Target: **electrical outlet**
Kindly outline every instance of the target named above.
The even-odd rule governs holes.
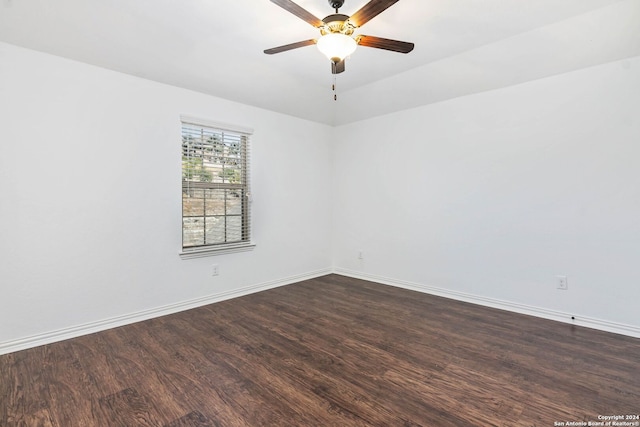
[[[212,271],[212,276],[216,276],[219,275],[219,266],[217,264],[212,265],[211,273]]]
[[[568,290],[568,285],[567,276],[556,276],[557,282],[557,289],[562,290]]]

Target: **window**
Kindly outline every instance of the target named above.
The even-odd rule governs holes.
[[[204,256],[219,252],[223,253],[249,249],[253,247],[250,234],[249,149],[249,136],[251,131],[240,131],[231,129],[227,126],[221,126],[183,117],[182,124],[182,257]]]

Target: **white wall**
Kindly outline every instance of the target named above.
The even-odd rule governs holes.
[[[108,319],[136,320],[125,316],[182,303],[229,296],[328,272],[332,262],[338,272],[460,296],[510,303],[632,326],[639,331],[640,191],[638,165],[640,154],[640,58],[616,62],[500,90],[474,95],[335,128],[317,124],[0,43],[0,353],[65,337],[55,333],[94,324],[95,329],[112,326]],[[252,128],[255,251],[191,260],[180,260],[180,188],[179,119],[180,113]],[[555,290],[555,275],[569,276],[569,291]],[[221,276],[210,277],[210,266],[219,263]]]
[[[325,273],[330,269],[330,202],[330,127],[302,120],[0,43],[0,345],[60,330],[213,295],[229,295],[246,287],[281,284],[288,280]],[[254,239],[257,244],[255,251],[182,261],[177,254],[181,248],[180,113],[253,128],[252,149],[252,176]],[[212,278],[210,269],[213,263],[220,265],[220,275]]]
[[[558,314],[633,326],[636,334],[640,331],[640,100],[640,58],[633,58],[493,91],[434,104],[337,128],[339,139],[335,142],[334,265],[338,272],[480,301],[484,299]],[[568,275],[569,291],[556,290],[555,275]],[[361,250],[365,259],[356,258]]]

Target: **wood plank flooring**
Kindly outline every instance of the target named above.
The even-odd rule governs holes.
[[[598,415],[640,415],[640,340],[482,307],[336,275],[331,275],[87,336],[0,356],[0,426],[173,426],[555,426],[561,423],[598,421]]]

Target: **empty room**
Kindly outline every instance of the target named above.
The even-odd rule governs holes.
[[[640,426],[640,0],[180,0],[0,0],[0,427],[151,426]]]

